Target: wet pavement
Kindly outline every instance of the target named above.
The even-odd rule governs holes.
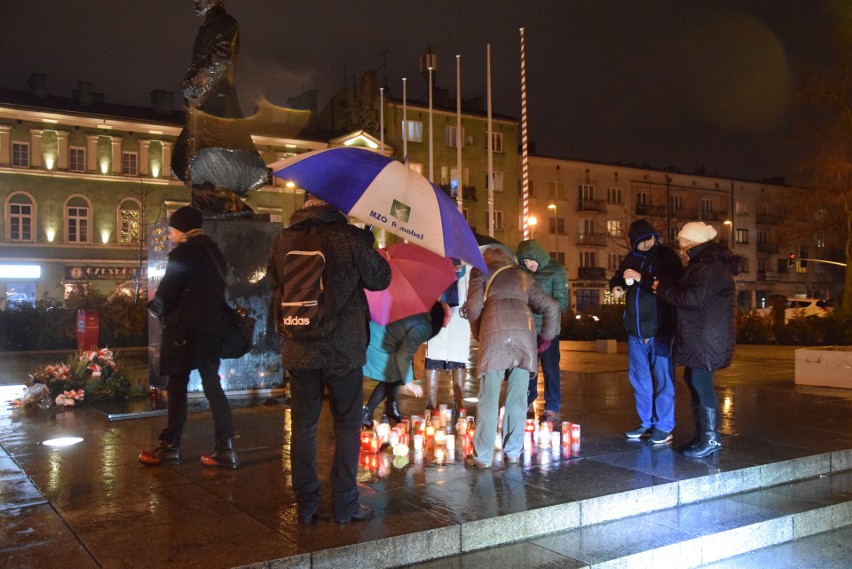
[[[165,419],[159,416],[117,421],[108,419],[122,409],[92,405],[61,411],[11,408],[7,402],[19,394],[14,384],[44,358],[49,362],[61,359],[52,354],[0,355],[0,554],[3,567],[231,567],[256,564],[260,567],[374,567],[400,565],[473,551],[489,547],[561,530],[571,520],[533,514],[618,492],[640,491],[657,485],[852,448],[852,392],[843,389],[798,387],[793,384],[793,347],[739,346],[734,364],[715,377],[722,413],[723,450],[710,460],[690,460],[674,451],[693,434],[686,387],[679,380],[675,445],[656,447],[625,440],[623,432],[636,426],[632,392],[626,378],[626,354],[596,354],[592,343],[563,342],[563,419],[582,425],[580,444],[527,451],[520,465],[505,465],[498,461],[490,472],[465,469],[461,445],[452,454],[431,450],[394,458],[390,452],[363,453],[358,478],[363,502],[374,507],[377,515],[372,521],[339,526],[330,519],[328,479],[332,445],[331,417],[325,408],[320,422],[318,467],[324,482],[319,524],[308,527],[298,525],[290,478],[290,410],[285,399],[273,393],[233,399],[240,468],[235,471],[203,468],[197,459],[213,447],[212,421],[202,399],[196,400],[184,433],[182,465],[145,467],[136,462],[139,451],[152,448]],[[83,437],[83,443],[56,450],[43,445],[44,440],[62,436]],[[403,396],[400,404],[405,414],[422,413],[424,401]],[[600,512],[584,511],[584,516],[610,520],[611,513],[602,504]],[[438,401],[452,402],[451,388],[445,378]],[[553,559],[526,559],[525,566],[551,563]],[[474,397],[477,387],[469,378],[465,394]],[[376,383],[365,379],[365,397]]]

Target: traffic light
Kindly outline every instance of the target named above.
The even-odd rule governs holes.
[[[791,267],[795,265],[797,256],[795,252],[790,251],[788,254],[787,261],[787,267]]]

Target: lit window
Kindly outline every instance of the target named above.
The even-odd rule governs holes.
[[[403,123],[403,131],[407,141],[410,142],[417,142],[419,143],[423,141],[423,125],[421,121],[415,121],[409,120],[404,122]]]
[[[610,236],[615,237],[620,237],[624,235],[623,226],[622,221],[618,220],[607,220],[607,231]]]
[[[36,282],[7,282],[5,298],[7,307],[16,306],[34,306],[36,298]]]
[[[33,203],[31,198],[25,194],[18,193],[11,196],[7,204],[7,215],[9,231],[8,237],[10,241],[33,241]]]
[[[84,172],[86,165],[86,151],[84,147],[69,147],[69,170],[75,172]]]
[[[140,239],[141,208],[138,202],[132,199],[127,199],[122,202],[119,208],[119,244],[129,244],[138,243]]]
[[[122,152],[122,174],[127,175],[137,175],[138,171],[138,157],[137,153],[133,152]]]
[[[30,165],[30,148],[29,143],[19,142],[12,142],[12,166],[15,167],[28,168]]]
[[[66,242],[71,243],[89,243],[89,216],[90,208],[87,201],[83,198],[78,196],[70,199],[66,204]]]

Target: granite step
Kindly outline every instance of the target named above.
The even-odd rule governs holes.
[[[852,450],[825,453],[668,482],[652,483],[640,487],[492,517],[462,521],[437,528],[357,543],[268,562],[262,567],[349,567],[387,568],[415,565],[425,568],[472,567],[491,562],[503,567],[695,567],[759,549],[852,525]],[[607,457],[598,457],[588,462],[606,462]]]

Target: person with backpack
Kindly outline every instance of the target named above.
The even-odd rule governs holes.
[[[539,241],[530,239],[523,241],[518,245],[517,256],[519,265],[531,273],[536,283],[550,296],[559,302],[560,316],[569,306],[568,281],[565,268],[551,257]],[[539,357],[544,378],[544,388],[545,408],[539,419],[540,422],[558,423],[560,419],[561,399],[560,348],[558,337],[560,332],[561,322],[557,322],[557,338]],[[538,395],[538,369],[531,374],[528,390],[528,408],[534,412],[534,405]],[[541,333],[542,325],[542,315],[534,314],[537,335]]]
[[[316,298],[307,304],[320,308],[306,316],[285,315],[278,324],[284,335],[281,348],[282,364],[290,378],[292,429],[291,462],[293,490],[296,496],[299,521],[304,524],[317,523],[320,503],[320,485],[316,464],[316,436],[324,391],[328,392],[335,433],[335,446],[331,472],[332,500],[332,516],[339,524],[372,519],[373,508],[360,503],[356,479],[360,446],[360,431],[363,397],[363,381],[362,368],[366,362],[369,316],[365,290],[383,290],[390,284],[391,272],[389,264],[373,247],[374,239],[372,232],[349,225],[345,215],[321,199],[310,199],[290,217],[290,227],[282,230],[272,245],[267,266],[267,274],[277,290],[276,303],[283,310],[298,302],[290,293],[299,292]],[[312,252],[315,246],[323,264],[319,295],[301,289],[291,268],[306,259],[310,267],[317,267],[317,255],[294,255],[300,252]],[[287,317],[304,329],[287,330]]]
[[[480,383],[477,424],[473,440],[473,453],[465,457],[465,465],[476,468],[491,468],[497,427],[500,393],[503,380],[507,380],[502,448],[508,463],[518,463],[522,450],[527,406],[526,401],[530,373],[538,368],[537,352],[544,350],[555,337],[559,318],[559,303],[543,291],[535,282],[531,274],[517,266],[512,251],[500,245],[482,247],[484,257],[490,276],[475,268],[471,272],[467,300],[462,312],[469,318],[473,335],[478,340],[477,371]],[[533,313],[543,314],[541,346],[537,345]]]
[[[169,254],[165,273],[149,306],[151,313],[160,318],[165,339],[167,326],[180,330],[180,338],[161,342],[160,358],[162,374],[168,376],[167,388],[168,396],[167,426],[159,436],[160,444],[155,450],[142,452],[138,458],[141,463],[153,466],[165,463],[178,464],[181,460],[180,445],[182,433],[187,417],[187,388],[191,370],[198,368],[204,393],[209,402],[213,418],[215,434],[215,448],[213,452],[200,458],[203,466],[238,468],[238,458],[233,448],[234,430],[230,406],[221,386],[218,372],[220,363],[220,308],[225,300],[225,284],[216,267],[225,267],[225,259],[216,243],[202,231],[202,213],[193,207],[181,207],[169,217],[169,239],[175,246]],[[186,353],[177,353],[185,347]]]

